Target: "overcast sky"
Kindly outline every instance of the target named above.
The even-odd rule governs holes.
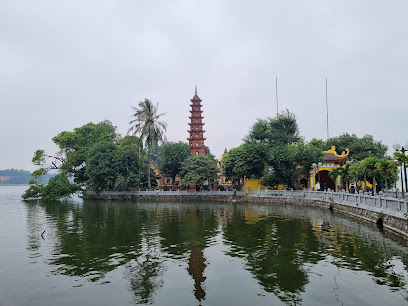
[[[18,1],[0,0],[0,169],[11,168],[35,169],[31,162],[34,150],[41,149],[53,154],[57,149],[51,138],[63,131],[70,131],[89,122],[97,123],[108,118],[124,136],[132,113],[131,106],[146,98],[159,103],[159,110],[167,113],[162,119],[168,123],[167,135],[168,141],[187,141],[190,103],[196,83],[203,104],[206,145],[219,158],[224,150],[239,146],[255,119],[276,115],[275,77],[278,77],[279,110],[288,109],[296,115],[302,136],[307,140],[314,138],[326,139],[325,79],[328,78],[329,132],[331,137],[347,132],[360,136],[370,134],[390,147],[396,142],[408,143],[408,1],[354,1],[237,1],[203,1]]]

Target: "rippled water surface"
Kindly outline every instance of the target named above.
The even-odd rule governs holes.
[[[117,305],[140,304],[173,305],[376,305],[406,305],[408,300],[407,283],[407,239],[389,232],[382,231],[370,224],[327,211],[287,205],[267,206],[209,203],[171,203],[89,202],[74,201],[66,202],[24,202],[19,198],[26,186],[0,186],[0,305]]]

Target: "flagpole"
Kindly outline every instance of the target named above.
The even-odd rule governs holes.
[[[326,79],[326,107],[327,123],[327,140],[329,140],[329,120],[328,105],[328,97],[327,82],[327,77]]]
[[[277,110],[277,116],[279,112],[278,105],[278,79],[276,76],[276,85],[275,83],[276,91],[276,96]]]

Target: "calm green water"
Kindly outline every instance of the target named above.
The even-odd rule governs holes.
[[[406,239],[388,232],[382,232],[370,224],[321,210],[315,210],[292,206],[265,206],[222,204],[141,204],[125,202],[104,202],[24,203],[19,199],[26,186],[0,186],[0,305],[118,305],[141,304],[172,305],[374,305],[406,305],[408,300],[407,243]]]

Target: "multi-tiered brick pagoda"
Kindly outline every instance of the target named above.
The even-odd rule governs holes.
[[[202,107],[201,100],[197,94],[197,85],[195,88],[195,93],[194,97],[189,101],[193,102],[190,105],[192,109],[190,111],[191,115],[189,118],[191,119],[189,132],[190,136],[187,140],[188,140],[192,155],[205,155],[205,149],[206,147],[204,143],[205,140],[204,135],[203,124],[204,126],[201,107]]]

